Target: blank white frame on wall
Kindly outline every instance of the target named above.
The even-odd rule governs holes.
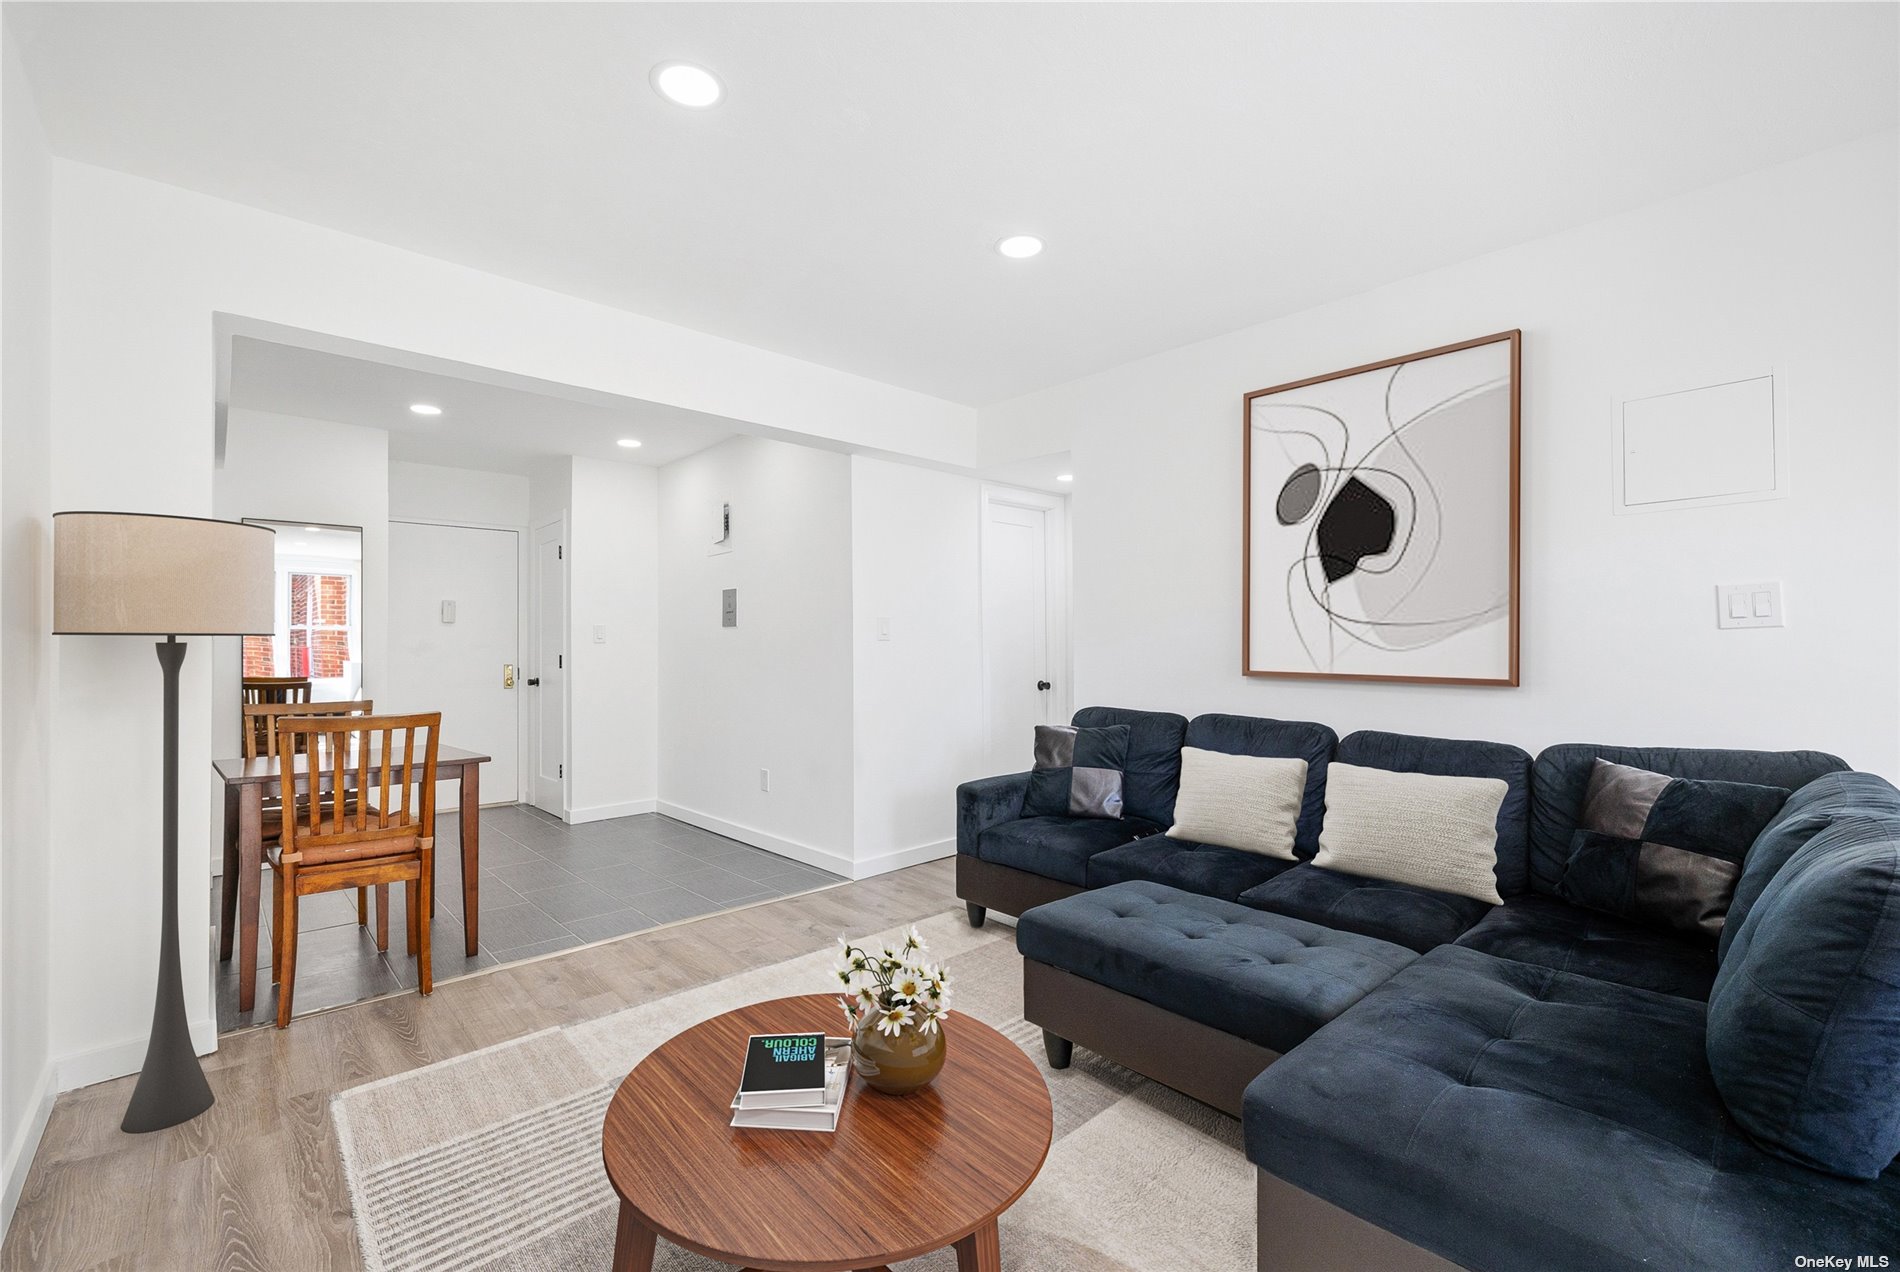
[[[1708,379],[1694,386],[1619,397],[1613,402],[1612,511],[1620,515],[1778,499],[1790,494],[1787,376],[1772,367],[1747,374]]]

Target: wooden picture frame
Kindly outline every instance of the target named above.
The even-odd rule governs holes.
[[[1246,393],[1243,397],[1242,674],[1253,677],[1515,687],[1519,682],[1522,333],[1515,329]]]

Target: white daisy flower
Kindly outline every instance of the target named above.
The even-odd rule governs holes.
[[[913,1022],[914,1016],[911,1008],[905,1004],[897,1004],[885,1011],[877,1024],[878,1031],[889,1036],[896,1036],[902,1032],[904,1028]]]
[[[914,1000],[921,997],[925,994],[927,983],[921,973],[914,969],[903,969],[891,981],[892,992],[900,998]]]

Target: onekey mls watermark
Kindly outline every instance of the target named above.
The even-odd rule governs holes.
[[[1801,1255],[1794,1257],[1793,1266],[1798,1269],[1841,1270],[1845,1272],[1861,1269],[1886,1269],[1890,1267],[1890,1257],[1883,1254],[1859,1254],[1855,1255]]]

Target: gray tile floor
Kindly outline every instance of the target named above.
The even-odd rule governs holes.
[[[475,959],[464,956],[458,823],[454,816],[438,817],[437,912],[430,930],[435,978],[439,981],[477,969],[516,961],[842,881],[840,877],[656,814],[571,826],[527,805],[483,809],[481,825],[481,943]],[[416,961],[407,954],[401,889],[392,889],[389,950],[379,953],[369,932],[357,926],[354,892],[317,895],[302,901],[294,1008],[298,1015],[415,986]],[[270,982],[269,874],[263,882],[257,999],[253,1012],[238,1012],[236,960],[220,967],[216,1008],[221,1033],[275,1021],[276,993]]]

